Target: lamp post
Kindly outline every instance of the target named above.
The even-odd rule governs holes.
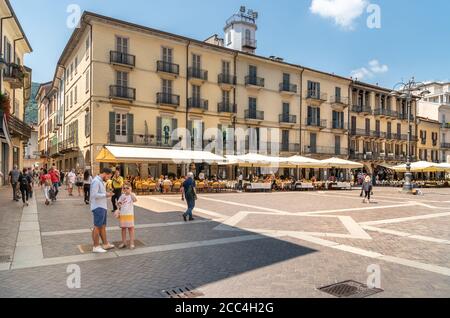
[[[423,90],[425,84],[421,82],[417,82],[413,76],[408,82],[400,82],[395,85],[393,90],[390,94],[390,96],[395,97],[399,97],[403,99],[406,99],[408,127],[406,169],[405,178],[405,182],[403,187],[403,191],[407,193],[411,193],[413,188],[412,180],[411,165],[411,144],[412,134],[411,123],[412,103],[413,99],[417,100],[430,93],[428,90]],[[416,95],[414,95],[414,92],[420,92]]]

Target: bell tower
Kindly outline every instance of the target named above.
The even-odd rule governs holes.
[[[230,17],[226,22],[226,25],[224,29],[225,34],[224,39],[224,46],[228,48],[254,54],[257,48],[256,34],[257,28],[256,20],[258,19],[258,13],[250,9],[248,11],[245,6],[241,6],[239,12]]]

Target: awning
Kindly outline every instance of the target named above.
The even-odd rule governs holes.
[[[341,159],[339,158],[331,158],[329,159],[320,161],[323,166],[323,168],[331,168],[352,169],[357,169],[365,167],[363,166],[365,165],[359,163]]]
[[[196,162],[203,163],[215,163],[224,162],[225,158],[206,151],[195,151],[181,150],[165,149],[143,148],[129,147],[105,146],[96,159],[97,162],[108,163],[126,163],[171,162],[175,164],[180,164]]]
[[[287,158],[287,159],[290,164],[295,166],[299,168],[319,168],[323,167],[323,164],[318,160],[301,156],[294,156],[292,157]]]
[[[295,167],[295,165],[290,164],[287,158],[273,157],[258,154],[250,153],[249,154],[237,156],[226,156],[229,164],[236,164],[242,167],[273,167],[286,168]]]
[[[411,164],[411,172],[437,172],[446,171],[450,170],[450,166],[447,164],[439,164],[428,162],[423,161],[419,161]],[[406,172],[406,164],[405,164],[393,167],[394,170],[398,172]]]

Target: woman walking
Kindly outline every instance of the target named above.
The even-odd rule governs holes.
[[[40,178],[40,183],[42,187],[46,201],[45,202],[46,205],[49,205],[51,200],[50,195],[50,190],[52,187],[51,177],[47,170],[45,169],[43,169],[42,174]]]
[[[78,192],[78,196],[81,197],[81,194],[83,190],[84,182],[84,177],[81,171],[77,174],[76,180],[76,184]]]
[[[32,179],[28,172],[28,169],[24,168],[18,179],[20,187],[20,190],[24,207],[29,205],[28,201],[30,197],[32,184]]]
[[[370,202],[371,196],[373,188],[372,181],[370,176],[366,176],[366,177],[363,182],[362,187],[362,191],[364,191],[364,198],[363,203],[366,203],[366,199],[367,199],[369,204]]]
[[[182,201],[186,200],[186,202],[188,207],[187,212],[183,214],[183,218],[186,223],[187,221],[187,217],[189,217],[189,221],[194,221],[193,214],[193,210],[195,207],[195,201],[197,200],[197,196],[195,188],[195,183],[194,176],[192,172],[190,172],[187,176],[187,178],[183,184],[181,191],[182,191]]]
[[[90,196],[90,187],[93,179],[89,170],[86,170],[84,173],[83,181],[84,199],[85,204],[87,205],[89,204]]]

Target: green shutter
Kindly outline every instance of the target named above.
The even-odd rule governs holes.
[[[178,136],[177,132],[178,124],[178,119],[174,118],[172,120],[172,140],[174,144],[178,143]]]
[[[115,143],[115,114],[114,112],[110,112],[109,115],[109,131],[110,143]]]
[[[134,115],[132,114],[128,114],[127,117],[127,131],[128,141],[131,145],[133,143],[134,139]]]
[[[162,143],[162,119],[161,117],[157,117],[156,120],[156,138],[157,144],[159,147]]]

